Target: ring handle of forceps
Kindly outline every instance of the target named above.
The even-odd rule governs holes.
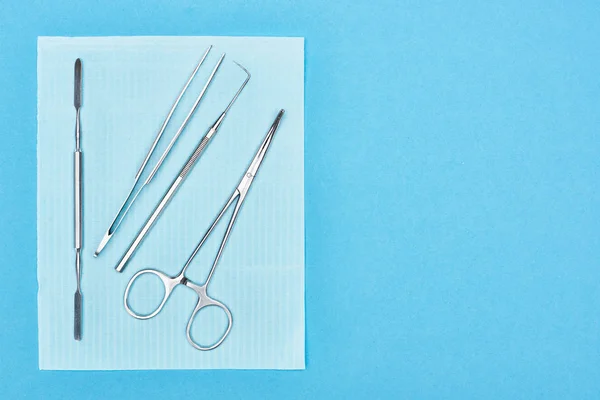
[[[229,309],[222,303],[210,297],[206,293],[206,284],[199,286],[189,281],[188,280],[185,284],[196,292],[198,296],[198,301],[196,306],[190,316],[186,329],[186,334],[188,342],[197,350],[206,351],[212,350],[221,345],[231,331],[232,323],[232,315]],[[203,346],[196,342],[194,340],[191,334],[191,329],[196,316],[201,310],[210,306],[214,306],[219,308],[225,312],[228,320],[228,324],[226,329],[222,336],[210,346]]]
[[[174,278],[154,269],[145,269],[137,272],[130,280],[126,288],[124,295],[124,305],[127,312],[133,317],[137,319],[144,320],[152,318],[160,312],[174,289],[181,281],[178,277]],[[141,276],[147,274],[155,275],[160,279],[164,286],[164,296],[161,302],[155,310],[149,314],[139,314],[130,307],[129,302],[129,292],[134,282]]]

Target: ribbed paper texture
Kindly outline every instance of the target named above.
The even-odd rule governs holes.
[[[108,38],[40,38],[38,42],[38,272],[39,368],[44,369],[189,369],[220,368],[261,369],[304,369],[304,309],[303,38],[168,37]],[[179,286],[161,313],[156,318],[142,322],[127,315],[123,305],[123,291],[132,274],[143,268],[154,268],[176,275],[209,225],[237,185],[280,108],[287,112],[250,190],[207,293],[228,306],[233,315],[233,330],[218,349],[204,353],[193,349],[186,341],[185,327],[196,300],[194,292]],[[227,52],[224,62],[195,115],[151,184],[144,190],[107,247],[97,259],[92,255],[130,188],[136,172],[171,105],[208,46],[214,46],[177,110],[151,164],[156,161],[184,118],[221,53]],[[73,340],[73,296],[76,287],[75,272],[73,197],[73,153],[74,149],[73,64],[78,56],[83,62],[83,92],[81,113],[83,164],[83,245],[82,256],[83,330],[81,343]],[[187,179],[122,274],[114,271],[116,263],[204,134],[230,100],[245,76],[233,60],[245,65],[253,77]],[[187,271],[188,279],[203,284],[228,220],[229,213]],[[199,339],[216,337],[225,323],[224,315],[208,311],[192,330]],[[160,294],[154,281],[143,281],[133,294],[139,309],[150,306]]]

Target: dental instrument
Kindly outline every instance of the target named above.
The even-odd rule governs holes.
[[[74,172],[74,236],[76,259],[75,257],[76,277],[76,291],[74,295],[74,340],[81,341],[82,307],[81,276],[81,267],[80,260],[82,244],[82,154],[80,144],[80,128],[81,88],[81,61],[79,58],[75,61],[74,72],[74,106],[76,111],[75,134]]]
[[[184,165],[180,172],[162,198],[144,225],[128,248],[115,268],[117,272],[122,272],[125,267],[155,222],[174,195],[207,146],[212,137],[216,134],[228,112],[250,79],[251,75],[244,67],[236,62],[236,63],[247,75],[245,80],[227,106],[209,129],[196,148]]]
[[[143,320],[155,317],[161,310],[177,286],[182,285],[186,286],[194,291],[198,297],[197,303],[191,314],[186,327],[186,334],[188,342],[196,349],[206,351],[214,349],[221,345],[230,332],[232,325],[232,314],[226,305],[214,299],[207,294],[207,289],[229,237],[242,205],[253,181],[270,145],[280,123],[284,110],[280,110],[258,150],[249,167],[231,196],[210,226],[180,271],[176,276],[170,276],[158,270],[152,269],[145,269],[138,272],[131,278],[124,292],[124,306],[127,312],[135,318]],[[234,208],[212,266],[204,283],[199,285],[188,279],[185,274],[192,261],[225,213],[235,201]],[[158,276],[164,286],[164,297],[156,309],[151,314],[139,314],[132,309],[129,303],[130,289],[137,279],[146,274]],[[219,308],[226,314],[228,320],[226,329],[220,338],[211,345],[203,346],[194,340],[191,331],[194,320],[200,311],[211,306]]]
[[[177,140],[194,114],[219,68],[226,54],[222,54],[188,114],[147,178],[142,182],[141,178],[147,166],[149,161],[155,150],[180,101],[213,46],[209,46],[189,78],[167,115],[139,169],[134,178],[134,182],[126,198],[103,237],[97,249],[94,254],[96,258],[107,244],[119,227],[131,207],[143,189],[149,184],[168,155]]]

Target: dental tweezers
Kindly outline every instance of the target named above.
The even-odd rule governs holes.
[[[222,54],[188,114],[156,164],[146,179],[142,183],[141,178],[147,166],[149,161],[155,150],[181,99],[213,46],[209,46],[189,78],[167,115],[138,171],[135,176],[133,184],[126,198],[102,239],[94,255],[96,258],[115,233],[131,207],[145,186],[149,184],[168,155],[177,140],[185,128],[198,107],[221,64],[226,54]]]

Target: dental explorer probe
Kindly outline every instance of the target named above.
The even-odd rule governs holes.
[[[169,188],[131,244],[115,268],[117,272],[122,272],[125,267],[147,234],[162,212],[174,195],[207,146],[211,138],[216,134],[226,115],[248,82],[251,76],[249,72],[241,65],[236,62],[239,67],[243,69],[247,76],[245,80],[229,103],[226,108],[208,130],[191,155]]]

